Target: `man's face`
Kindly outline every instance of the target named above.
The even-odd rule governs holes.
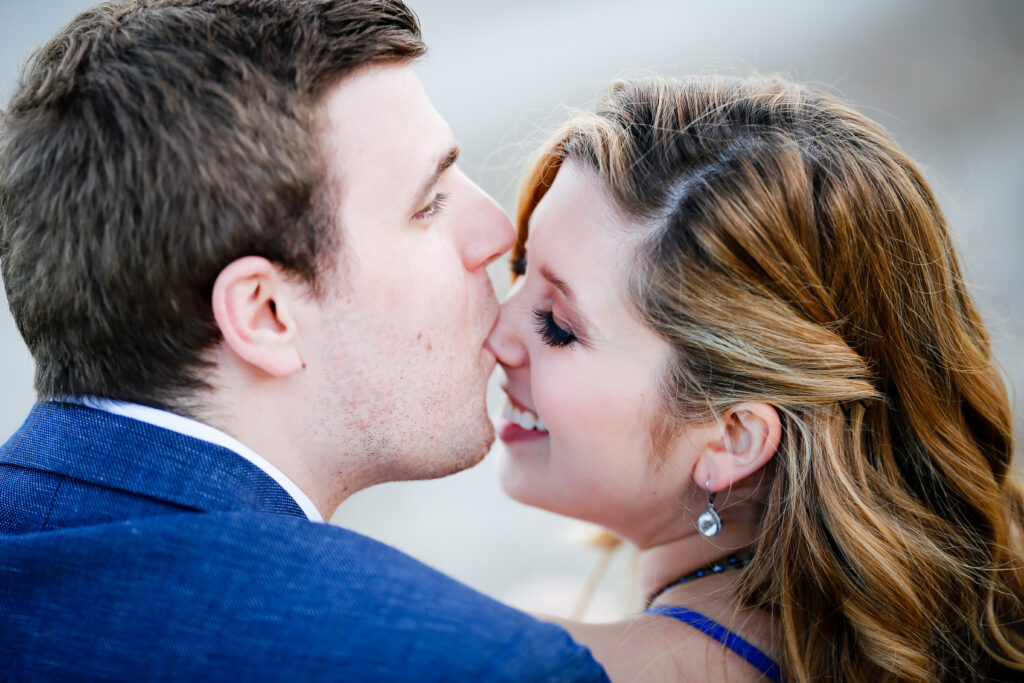
[[[483,345],[497,317],[498,304],[484,267],[507,250],[514,240],[513,228],[500,208],[454,165],[456,150],[451,131],[431,104],[410,66],[371,66],[345,79],[325,96],[321,142],[337,203],[336,220],[340,236],[337,273],[328,276],[312,338],[306,334],[304,354],[316,360],[313,409],[323,454],[337,462],[362,457],[369,466],[371,482],[443,476],[476,464],[486,453],[495,436],[485,406],[486,383],[496,359]]]

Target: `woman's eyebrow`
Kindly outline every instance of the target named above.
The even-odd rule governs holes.
[[[593,341],[596,332],[594,327],[580,308],[579,303],[574,291],[568,283],[556,275],[552,269],[546,265],[542,265],[539,270],[540,274],[563,295],[571,312],[571,317],[576,318],[576,326],[574,330],[584,345],[590,345]]]
[[[582,335],[591,336],[594,332],[594,327],[589,320],[580,307],[580,300],[572,289],[569,284],[560,278],[551,267],[546,264],[541,266],[541,276],[550,283],[557,290],[561,293],[573,314],[578,319],[578,323],[591,332],[588,334],[581,330],[577,331]]]
[[[552,284],[556,288],[561,292],[568,302],[573,308],[578,309],[577,299],[573,290],[567,283],[556,275],[546,264],[540,267],[540,274]]]

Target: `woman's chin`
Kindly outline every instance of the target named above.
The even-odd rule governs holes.
[[[574,487],[561,487],[553,483],[554,479],[544,467],[545,457],[536,453],[511,453],[510,449],[500,448],[496,455],[496,467],[499,483],[504,493],[513,500],[521,504],[565,517],[587,521],[591,521],[579,501],[572,495]]]
[[[540,468],[543,455],[534,448],[526,448],[521,444],[503,444],[495,451],[495,466],[499,483],[504,493],[512,499],[529,506],[546,508],[539,495],[546,487]]]

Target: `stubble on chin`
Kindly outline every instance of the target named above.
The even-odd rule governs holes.
[[[386,417],[382,415],[370,422],[376,429],[364,423],[361,446],[368,466],[376,471],[373,477],[377,482],[423,480],[442,478],[470,468],[480,463],[489,451],[496,438],[495,428],[487,413],[484,390],[478,396],[459,405],[462,414],[452,414],[449,390],[436,391],[447,382],[441,382],[433,386],[434,391],[418,393],[421,398],[415,405],[407,405],[405,411],[393,406]]]
[[[488,453],[496,438],[494,426],[483,409],[472,421],[464,424],[460,429],[454,430],[445,438],[431,438],[422,448],[418,457],[410,464],[405,479],[434,479],[452,475],[475,466],[481,462]]]
[[[482,349],[474,357],[474,363],[467,368],[455,348],[441,350],[438,358],[449,358],[449,368],[462,366],[463,372],[443,373],[421,387],[419,408],[423,426],[429,425],[428,429],[418,429],[405,433],[412,439],[408,442],[409,466],[408,479],[431,479],[445,477],[470,468],[480,463],[488,453],[496,438],[495,428],[488,414],[486,402],[487,384],[491,369],[477,365],[483,362]]]
[[[485,411],[480,421],[479,434],[474,442],[470,442],[466,447],[457,466],[451,473],[461,471],[475,466],[481,462],[490,450],[496,438],[495,428]]]
[[[417,336],[415,348],[396,361],[372,366],[362,361],[373,354],[365,349],[354,357],[344,354],[335,365],[357,370],[326,388],[324,403],[330,406],[321,422],[328,425],[331,417],[338,421],[337,439],[348,467],[364,469],[368,485],[393,481],[436,479],[479,465],[496,439],[495,429],[487,413],[486,394],[491,367],[481,367],[481,356],[461,355],[456,340],[430,338]]]

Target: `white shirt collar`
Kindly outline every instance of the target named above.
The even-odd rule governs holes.
[[[309,497],[290,479],[286,475],[257,453],[226,433],[209,425],[174,413],[143,405],[90,396],[73,398],[72,401],[85,406],[133,419],[176,432],[229,449],[252,463],[263,471],[282,487],[293,499],[311,521],[324,522],[323,518]]]

